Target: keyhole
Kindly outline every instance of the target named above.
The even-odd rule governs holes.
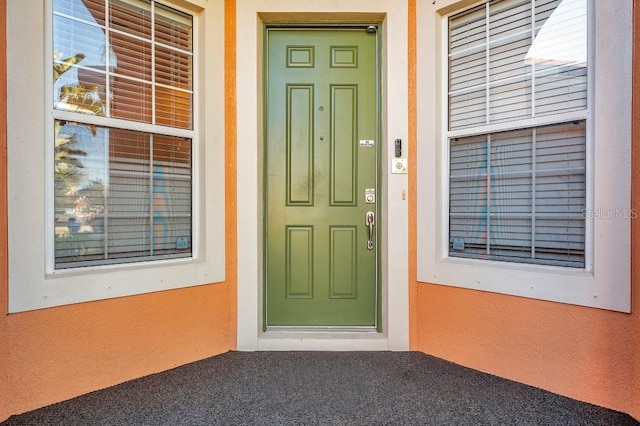
[[[319,108],[319,112],[320,110],[322,112],[324,109],[323,105],[322,107],[321,105]]]

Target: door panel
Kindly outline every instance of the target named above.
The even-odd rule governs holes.
[[[331,109],[330,126],[332,130],[331,135],[331,206],[356,206],[357,172],[355,145],[357,135],[356,131],[357,109],[357,89],[356,85],[346,86],[332,86],[330,87],[331,95]]]
[[[376,35],[353,29],[268,29],[267,68],[265,167],[265,229],[266,325],[294,327],[377,327],[378,296],[377,273],[377,240],[371,249],[367,249],[368,231],[364,218],[367,211],[377,212],[375,203],[365,204],[365,189],[377,189],[377,144],[361,144],[360,140],[376,140],[378,126],[377,99],[377,58]]]

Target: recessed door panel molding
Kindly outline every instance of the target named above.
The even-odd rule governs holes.
[[[313,227],[309,226],[293,226],[287,227],[286,234],[286,298],[313,298],[313,244],[314,237]]]
[[[314,68],[314,63],[315,51],[314,46],[287,46],[287,57],[286,55],[287,63],[286,67],[309,68]]]
[[[314,129],[313,118],[313,109],[314,89],[313,85],[287,85],[287,187],[287,205],[304,205],[309,206],[313,205],[313,173],[314,169],[313,154],[313,133]]]
[[[357,85],[331,85],[331,92],[331,164],[331,205],[356,206],[357,170],[357,153],[356,148],[357,130],[355,125],[357,118]]]
[[[330,228],[330,256],[331,260],[330,265],[330,298],[357,298],[357,227],[345,227],[337,226]]]
[[[331,54],[331,68],[358,68],[358,46],[332,46],[330,50]]]

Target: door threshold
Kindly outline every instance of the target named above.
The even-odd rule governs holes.
[[[257,344],[257,350],[274,351],[282,350],[321,351],[382,351],[389,350],[388,337],[385,333],[379,333],[374,327],[311,327],[268,327],[266,331],[259,334]]]

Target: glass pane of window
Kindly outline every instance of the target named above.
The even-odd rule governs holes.
[[[489,3],[489,38],[491,42],[502,40],[509,40],[513,43],[517,43],[523,39],[522,35],[530,34],[532,22],[531,17],[531,0],[494,0]]]
[[[143,122],[187,129],[192,129],[193,77],[193,18],[188,15],[150,0],[112,0],[108,2],[108,19],[105,21],[106,0],[54,0],[53,38],[54,42],[54,105],[55,109]]]
[[[155,78],[156,83],[187,90],[191,89],[191,78],[190,71],[192,67],[190,54],[174,51],[157,45],[155,52],[155,69],[156,73]]]
[[[106,91],[106,80],[104,56],[106,47],[106,41],[103,30],[95,25],[95,21],[91,24],[59,16],[54,16],[54,49],[53,72],[54,107],[57,109],[95,115],[105,115]]]
[[[109,0],[109,23],[111,28],[120,31],[146,39],[151,39],[151,0],[137,0],[133,1],[121,0]]]
[[[535,112],[537,116],[550,115],[562,112],[576,111],[585,110],[587,106],[587,67],[567,66],[557,67],[537,72],[535,78]]]
[[[481,5],[451,17],[449,21],[449,50],[450,54],[456,54],[479,47],[485,46],[486,42],[486,5]]]
[[[73,83],[70,78],[64,78],[61,83],[54,86],[56,90],[57,95],[54,99],[54,106],[57,110],[74,112],[78,113],[102,116],[106,116],[106,87],[105,74],[84,68],[78,68],[70,75],[65,75],[65,77],[71,77],[74,73],[77,77]]]
[[[192,55],[159,46],[157,45],[155,61],[155,80],[157,84],[156,89],[156,111],[157,123],[182,128],[191,128],[191,108],[192,98],[191,94],[192,84],[191,77]]]
[[[121,33],[113,32],[110,37],[111,45],[113,56],[117,61],[112,64],[114,72],[120,76],[142,80],[150,82],[152,78],[152,45],[151,41],[131,37]]]
[[[72,16],[84,21],[90,22],[94,22],[98,25],[104,25],[105,21],[105,4],[104,0],[55,0],[53,4],[53,9],[55,13],[62,15]]]
[[[55,126],[54,186],[55,224],[55,255],[56,263],[104,259],[106,245],[105,241],[104,222],[106,207],[108,181],[105,172],[105,164],[107,157],[107,136],[104,130],[99,128],[56,121]]]
[[[192,17],[160,4],[156,3],[155,16],[155,41],[183,51],[192,52],[192,34],[193,22]]]
[[[584,267],[584,245],[586,193],[585,189],[586,175],[585,155],[586,147],[586,121],[581,121],[485,135],[459,138],[450,141],[449,254],[455,257],[470,257],[506,261]]]
[[[161,258],[191,256],[192,163],[190,139],[56,121],[55,130],[56,147],[55,158],[55,267],[60,268],[103,264],[126,261],[140,261]]]
[[[499,123],[511,121],[518,119],[525,119],[531,117],[531,111],[532,105],[531,101],[532,95],[532,88],[529,77],[516,77],[496,84],[491,86],[489,90],[489,118],[492,123]]]
[[[485,124],[487,120],[487,95],[485,87],[469,91],[465,90],[449,94],[449,100],[450,106],[449,111],[449,124],[451,129],[461,129],[480,126]]]
[[[153,89],[152,84],[119,76],[113,78],[112,90],[111,117],[150,123],[152,120],[152,109]]]
[[[192,119],[190,107],[192,103],[192,96],[190,92],[181,91],[173,89],[161,87],[157,87],[156,94],[156,124],[172,126],[175,127],[188,128],[192,127]]]
[[[449,130],[456,130],[531,118],[554,115],[560,112],[587,111],[587,0],[538,0],[533,3],[529,0],[493,0],[484,4],[449,18],[449,38],[448,42],[449,60]]]
[[[486,123],[486,95],[487,73],[486,48],[486,6],[482,5],[452,17],[449,21],[449,120],[450,128],[465,128],[480,125]]]
[[[451,92],[457,92],[461,90],[477,87],[484,89],[486,81],[486,70],[485,49],[481,47],[467,52],[463,55],[451,55],[449,61],[449,87]]]

